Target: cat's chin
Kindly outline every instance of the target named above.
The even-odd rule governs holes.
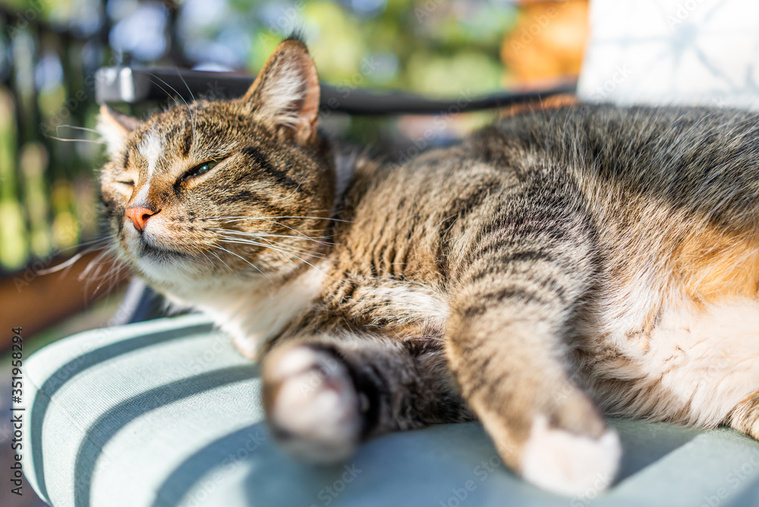
[[[167,254],[134,256],[131,261],[137,273],[150,285],[164,293],[171,294],[179,298],[185,303],[193,304],[201,294],[219,289],[234,290],[254,287],[258,284],[257,276],[242,276],[238,274],[220,273],[211,269],[208,264],[187,254]],[[261,285],[267,280],[261,275]]]
[[[194,278],[199,277],[198,269],[192,267],[192,262],[185,258],[178,257],[174,258],[163,256],[159,257],[143,256],[139,256],[134,262],[138,272],[146,279],[154,284],[165,286],[183,286],[187,284],[192,284]]]
[[[174,262],[179,258],[189,258],[188,254],[167,248],[154,245],[144,241],[139,244],[140,257],[145,257],[160,262]]]
[[[189,255],[141,242],[131,245],[128,250],[130,259],[135,271],[151,285],[162,287],[183,286],[194,281],[198,283],[208,278],[208,273]]]

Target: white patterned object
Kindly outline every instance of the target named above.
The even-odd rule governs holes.
[[[578,96],[585,101],[624,104],[675,104],[731,106],[759,110],[759,0],[591,0],[591,34],[578,87]]]

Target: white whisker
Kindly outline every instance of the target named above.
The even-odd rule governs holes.
[[[255,269],[269,280],[271,281],[271,278],[267,275],[258,267],[253,264],[241,256],[227,249],[226,249],[219,245],[213,245],[213,247],[219,249],[228,253],[238,258]]]
[[[320,255],[316,251],[303,249],[290,245],[284,245],[276,244],[263,237],[245,237],[228,235],[222,234],[218,235],[227,242],[243,244],[249,244],[268,247],[270,245],[276,245],[276,247],[296,252],[307,254],[313,253],[316,255]],[[256,240],[266,241],[267,244],[263,244]]]
[[[326,272],[318,268],[304,259],[294,254],[290,253],[289,255],[291,255],[297,259],[303,262],[312,268],[316,270],[321,272],[327,276],[331,278],[333,278],[326,273]],[[265,240],[263,240],[267,242],[269,241]]]
[[[100,144],[106,144],[106,142],[97,140],[76,138],[70,139],[56,137],[58,136],[47,135],[48,138],[59,141],[66,142],[82,142]]]
[[[89,132],[96,133],[94,134],[99,134],[99,132],[95,129],[72,125],[59,125],[57,126],[56,127],[56,134],[58,134],[60,128],[67,128]]]
[[[48,275],[65,269],[73,265],[85,255],[91,252],[98,250],[102,246],[101,244],[109,241],[109,238],[103,238],[83,243],[77,246],[83,246],[92,245],[73,256],[69,259],[49,268],[43,269],[36,272],[39,275]]]
[[[352,221],[327,217],[307,216],[265,216],[261,217],[257,216],[256,217],[244,216],[213,216],[209,217],[204,217],[201,219],[212,219],[233,221],[254,220],[283,219],[301,219],[322,220],[349,223]]]
[[[296,239],[311,241],[326,246],[331,246],[331,243],[320,241],[325,236],[317,237],[313,237],[301,234],[297,236],[291,235],[285,235],[265,233],[250,232],[218,228],[211,229],[225,234],[243,237],[260,238],[266,237],[271,238]]]

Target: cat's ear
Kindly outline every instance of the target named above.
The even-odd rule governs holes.
[[[135,118],[111,109],[107,105],[102,105],[100,109],[100,113],[97,124],[97,129],[106,144],[108,154],[112,156],[121,152],[126,147],[126,139],[131,131],[136,130],[142,124],[139,120]]]
[[[269,58],[253,84],[242,99],[253,107],[254,113],[264,121],[287,133],[292,133],[298,142],[304,144],[312,142],[316,138],[320,92],[316,69],[305,45],[298,40],[290,39],[281,43]]]

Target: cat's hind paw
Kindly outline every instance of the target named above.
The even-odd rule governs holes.
[[[759,391],[758,390],[738,404],[728,416],[725,422],[731,427],[748,435],[755,439],[759,440]]]
[[[332,353],[310,345],[298,345],[273,352],[265,361],[262,374],[264,382],[264,403],[269,423],[275,437],[289,453],[302,460],[317,463],[335,463],[345,460],[352,455],[360,441],[362,425],[362,417],[359,404],[360,400],[345,364]]]
[[[622,449],[617,433],[612,429],[608,429],[597,439],[572,433],[562,429],[550,427],[545,416],[537,416],[533,423],[529,438],[523,450],[521,472],[525,480],[544,488],[567,496],[593,497],[608,487],[615,477],[621,457]]]

